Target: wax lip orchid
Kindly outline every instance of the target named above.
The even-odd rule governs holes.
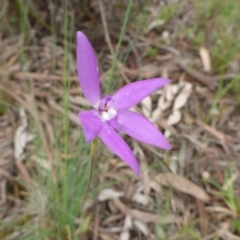
[[[140,141],[160,148],[167,149],[171,148],[170,144],[154,125],[142,116],[128,109],[138,103],[152,93],[171,81],[167,79],[159,78],[144,80],[131,83],[121,88],[112,96],[108,96],[100,97],[100,84],[97,60],[95,53],[90,43],[87,38],[82,32],[78,31],[77,34],[77,70],[80,83],[84,95],[88,102],[93,106],[94,110],[83,111],[79,113],[79,116],[84,133],[87,142],[91,141],[98,136],[108,148],[128,164],[139,177],[140,171],[139,165],[133,153],[129,147],[119,134],[115,130],[126,133],[128,135]]]

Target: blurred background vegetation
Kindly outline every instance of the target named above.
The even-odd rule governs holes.
[[[240,43],[240,0],[105,0],[0,0],[0,187],[0,239],[48,240],[97,239],[109,240],[120,239],[185,239],[240,239],[240,179],[239,175],[240,139]],[[81,203],[89,177],[90,147],[84,140],[77,115],[78,112],[89,107],[80,90],[75,67],[75,32],[82,30],[88,37],[97,53],[101,75],[102,92],[113,93],[117,88],[133,81],[161,76],[172,79],[172,85],[145,100],[135,109],[154,122],[170,141],[173,147],[171,151],[165,152],[134,141],[125,136],[126,141],[130,144],[141,164],[142,175],[139,179],[115,156],[102,146],[98,148],[91,190],[83,207]]]

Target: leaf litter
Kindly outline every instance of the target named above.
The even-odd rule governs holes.
[[[224,192],[233,186],[233,200],[238,202],[240,181],[239,177],[240,137],[240,122],[239,107],[233,95],[228,93],[220,99],[209,121],[204,120],[215,99],[217,83],[221,80],[226,84],[238,74],[233,72],[215,73],[212,65],[211,52],[206,47],[199,47],[199,55],[188,47],[188,41],[180,36],[173,45],[158,44],[161,35],[166,29],[172,35],[174,21],[178,21],[187,28],[186,22],[191,22],[194,15],[194,8],[183,0],[179,7],[180,14],[166,24],[153,18],[146,27],[147,31],[136,36],[134,27],[128,26],[122,50],[136,38],[134,47],[141,61],[141,68],[137,62],[135,55],[131,53],[126,63],[119,61],[120,68],[115,72],[121,86],[127,81],[134,81],[140,78],[168,77],[174,80],[171,84],[143,101],[135,110],[141,112],[160,129],[172,144],[173,149],[167,153],[126,138],[132,146],[140,161],[142,175],[140,179],[135,178],[123,163],[119,163],[114,156],[101,152],[107,160],[99,164],[99,173],[97,177],[100,183],[116,182],[113,186],[101,190],[96,198],[90,201],[87,211],[92,208],[93,215],[88,232],[88,236],[97,236],[102,239],[154,239],[156,233],[153,225],[162,222],[164,239],[185,239],[181,235],[181,230],[195,221],[201,221],[193,227],[202,239],[239,239],[239,234],[232,225],[239,216],[239,209],[235,212],[225,195],[221,195],[215,183],[221,186]],[[26,90],[26,82],[32,86],[34,96],[39,112],[42,135],[46,143],[46,148],[51,153],[54,129],[61,127],[51,119],[60,118],[64,109],[60,103],[63,93],[63,75],[62,70],[64,49],[61,41],[55,45],[52,36],[40,36],[38,48],[30,39],[24,48],[29,59],[35,59],[27,62],[22,69],[18,58],[23,41],[23,36],[9,37],[1,36],[0,49],[0,78],[6,78],[11,87],[1,80],[0,85],[0,92],[10,96],[10,105],[4,113],[0,115],[0,219],[12,221],[22,212],[21,193],[17,179],[32,183],[32,177],[29,173],[33,161],[47,169],[51,169],[51,161],[40,158],[33,153],[34,144],[30,140],[35,136],[31,132],[31,123],[36,116],[32,109],[29,94]],[[77,87],[78,81],[72,64],[69,78],[70,90],[69,120],[71,124],[72,137],[77,139],[79,128],[77,112],[89,107]],[[93,35],[89,32],[99,58],[103,82],[110,67],[108,46],[101,33]],[[168,201],[169,192],[172,194],[170,204],[166,214],[162,215],[161,209]],[[228,178],[224,179],[225,174],[229,171],[229,164],[235,171]],[[99,13],[97,1],[92,1],[92,10]],[[108,25],[110,35],[115,36],[115,28]],[[156,48],[156,55],[148,56],[150,48]],[[104,11],[108,20],[112,18],[110,11]],[[118,15],[122,17],[123,12],[116,7]],[[87,17],[83,24],[92,25]],[[99,216],[93,209],[97,205],[99,209]],[[112,37],[112,45],[115,46],[116,38]],[[52,71],[54,63],[57,71]],[[70,57],[74,60],[74,51]],[[156,9],[153,2],[152,9]],[[98,229],[96,234],[93,229]]]

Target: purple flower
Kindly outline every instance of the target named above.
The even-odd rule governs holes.
[[[80,83],[84,95],[91,105],[95,109],[81,112],[79,114],[85,137],[87,142],[92,141],[94,138],[99,137],[106,144],[109,149],[128,164],[139,177],[140,173],[139,165],[133,153],[129,147],[119,134],[115,130],[126,133],[128,135],[142,142],[153,145],[160,148],[167,149],[171,148],[170,144],[154,125],[142,116],[127,109],[135,105],[152,93],[171,81],[167,79],[158,78],[134,82],[127,85],[118,90],[113,96],[108,96],[100,97],[100,86],[99,73],[97,61],[93,48],[85,35],[80,30],[77,34],[77,70]]]

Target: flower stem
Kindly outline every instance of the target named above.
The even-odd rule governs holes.
[[[82,199],[82,203],[81,205],[83,208],[83,205],[85,201],[87,195],[89,191],[92,179],[93,172],[94,168],[95,159],[98,145],[98,140],[97,138],[93,140],[91,144],[90,156],[91,156],[90,170],[89,175],[87,186]]]

